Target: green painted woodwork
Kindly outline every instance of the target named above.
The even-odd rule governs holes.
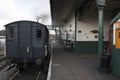
[[[117,76],[120,77],[120,49],[116,49],[114,45],[113,48],[113,59],[111,60],[113,60],[112,64],[113,62],[112,69],[112,73]]]
[[[105,4],[106,2],[106,0],[96,0],[97,4],[98,5],[103,6],[107,5]]]
[[[76,41],[75,46],[75,51],[76,53],[85,54],[98,54],[98,41]],[[106,41],[105,40],[104,45],[107,45],[109,43]]]
[[[113,25],[120,17],[120,11],[111,21],[111,25]]]
[[[99,36],[98,49],[98,67],[100,67],[101,61],[101,57],[103,49],[103,44],[104,46],[103,42],[103,38],[104,30],[104,23],[103,25],[104,17],[104,6],[100,6],[98,7],[99,13],[98,23],[99,31]]]

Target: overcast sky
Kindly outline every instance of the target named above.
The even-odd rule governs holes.
[[[3,26],[8,23],[20,20],[29,20],[36,21],[36,16],[40,16],[40,18],[42,18],[39,22],[40,22],[47,25],[51,25],[51,19],[49,0],[0,0],[0,30],[4,28]],[[44,16],[44,20],[43,17],[43,15]]]

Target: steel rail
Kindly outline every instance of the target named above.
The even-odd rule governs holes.
[[[13,80],[19,73],[21,71],[17,71],[9,80]]]
[[[39,75],[40,77],[41,72],[39,71],[37,76],[35,80],[39,80]]]

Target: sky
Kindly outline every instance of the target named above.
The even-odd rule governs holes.
[[[37,15],[39,18],[39,22],[44,24],[47,25],[51,25],[51,18],[50,9],[49,0],[0,0],[0,30],[4,29],[4,25],[5,25],[12,22],[22,20],[26,20],[37,21],[36,18]]]

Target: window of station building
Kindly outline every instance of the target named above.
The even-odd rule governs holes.
[[[14,35],[13,37],[14,32],[13,31],[13,27],[9,27],[8,30],[8,34],[7,32],[8,38],[9,39],[13,39]]]
[[[40,38],[42,37],[42,32],[40,27],[37,27],[37,36],[35,37]]]

